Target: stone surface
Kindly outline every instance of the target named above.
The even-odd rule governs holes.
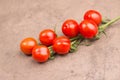
[[[111,26],[106,30],[107,36],[107,38],[103,35],[101,39],[97,41],[96,41],[90,46],[80,46],[77,52],[63,56],[58,56],[54,59],[42,64],[35,62],[30,56],[26,56],[20,52],[19,45],[20,42],[23,38],[28,37],[33,37],[37,39],[38,39],[38,35],[41,30],[48,28],[53,29],[55,25],[56,26],[57,34],[59,35],[63,35],[60,29],[63,22],[67,19],[74,19],[78,21],[79,23],[83,18],[84,12],[90,9],[94,9],[101,12],[104,17],[107,17],[111,19],[115,17],[120,16],[120,0],[0,0],[0,80],[119,80],[120,78],[120,21],[116,23]]]

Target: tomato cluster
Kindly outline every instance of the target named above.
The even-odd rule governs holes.
[[[25,38],[25,39],[21,41],[20,46],[21,51],[25,54],[28,55],[32,55],[33,59],[39,62],[45,62],[49,59],[50,55],[50,51],[48,47],[51,46],[52,46],[53,51],[57,54],[65,54],[69,53],[71,46],[71,42],[69,38],[73,38],[79,35],[81,35],[85,38],[93,38],[98,32],[98,26],[101,22],[102,18],[100,13],[94,10],[90,10],[86,12],[84,16],[84,20],[79,24],[74,20],[73,19],[69,19],[64,22],[62,26],[62,32],[63,32],[65,36],[63,36],[57,37],[56,33],[52,30],[50,29],[46,29],[40,32],[39,37],[39,39],[41,43],[41,45],[38,45],[36,40],[33,38]]]
[[[84,20],[80,22],[80,24],[76,23],[78,22],[72,19],[69,19],[64,22],[61,29],[65,36],[61,36],[57,37],[56,33],[52,30],[50,29],[46,29],[40,32],[39,37],[39,41],[42,43],[38,45],[37,41],[33,38],[25,38],[25,39],[21,41],[20,46],[21,51],[25,54],[28,55],[32,55],[33,59],[37,61],[38,62],[46,62],[51,56],[51,52],[49,48],[50,47],[52,47],[52,49],[55,54],[59,54],[61,55],[69,53],[70,50],[72,45],[71,46],[72,40],[71,42],[70,38],[73,38],[79,35],[80,35],[84,38],[86,39],[90,39],[94,37],[95,37],[98,32],[98,27],[101,23],[102,19],[102,17],[100,13],[94,10],[91,10],[87,11],[84,15]]]

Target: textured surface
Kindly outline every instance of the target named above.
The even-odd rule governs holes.
[[[59,56],[54,60],[49,61],[43,64],[40,64],[36,62],[30,57],[28,57],[21,53],[19,49],[19,44],[22,39],[29,36],[38,39],[38,35],[40,31],[44,29],[49,28],[53,29],[54,26],[57,26],[57,34],[59,35],[63,35],[60,29],[61,29],[61,25],[64,20],[71,18],[76,20],[80,22],[85,11],[91,9],[95,9],[101,12],[103,16],[111,18],[111,19],[117,16],[120,16],[120,0],[0,0],[0,80],[120,80],[120,21],[114,24],[106,30],[107,35],[107,39],[103,34],[103,37],[99,40],[95,42],[90,46],[80,46],[77,52],[63,56]]]

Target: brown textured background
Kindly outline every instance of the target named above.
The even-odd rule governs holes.
[[[61,24],[67,19],[76,19],[79,23],[82,19],[84,12],[90,9],[94,9],[101,12],[101,14],[105,17],[111,18],[111,19],[115,17],[120,16],[120,0],[0,0],[0,80],[120,80],[120,21],[114,24],[106,30],[107,36],[107,38],[103,35],[101,39],[95,42],[90,46],[80,46],[77,52],[63,56],[59,56],[54,60],[49,61],[43,64],[40,64],[36,62],[30,57],[28,57],[21,53],[19,49],[19,44],[22,39],[26,37],[33,37],[37,39],[38,39],[38,35],[41,30],[48,28],[53,29],[54,26],[57,26],[57,34],[62,35],[63,35],[61,31]]]

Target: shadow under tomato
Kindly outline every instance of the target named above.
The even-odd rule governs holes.
[[[19,51],[20,55],[28,56],[32,56],[32,54],[26,54],[21,51]]]
[[[67,56],[69,53],[65,54],[56,54],[62,57]]]
[[[33,62],[31,63],[38,64],[45,64],[43,65],[47,64],[48,61],[49,63],[49,60],[45,62],[40,62],[34,60],[34,59],[30,60]]]

